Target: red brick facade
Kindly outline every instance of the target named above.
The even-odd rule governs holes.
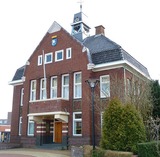
[[[114,66],[106,68],[102,68],[96,71],[87,68],[89,61],[86,50],[85,52],[82,51],[84,47],[80,42],[73,37],[62,28],[60,30],[52,33],[47,33],[29,59],[25,67],[24,74],[25,81],[18,84],[14,85],[13,100],[12,115],[11,142],[16,143],[21,143],[25,147],[32,147],[38,145],[50,143],[57,140],[56,127],[61,129],[62,137],[61,142],[70,145],[77,145],[92,144],[91,112],[91,93],[90,88],[85,81],[91,78],[95,78],[100,79],[101,76],[106,75],[110,75],[110,97],[103,99],[99,99],[100,93],[100,83],[95,89],[95,94],[99,97],[95,99],[96,105],[101,106],[101,110],[95,110],[95,125],[96,143],[98,146],[101,133],[101,112],[107,105],[109,99],[118,95],[111,87],[117,87],[118,84],[121,95],[118,97],[124,98],[127,86],[124,81],[128,78],[133,77],[135,70],[127,68],[124,68],[127,66]],[[44,76],[44,72],[43,65],[38,66],[38,56],[42,55],[43,49],[45,54],[52,52],[53,54],[53,62],[49,64],[45,64],[46,75],[47,81],[47,100],[40,100],[40,81]],[[75,136],[73,133],[73,113],[80,112],[82,113],[82,136]],[[74,99],[74,74],[77,72],[81,72],[82,78],[81,85],[82,83],[82,97],[78,99]],[[62,99],[62,75],[69,74],[69,100]],[[50,99],[51,77],[56,75],[57,79],[57,99]],[[36,101],[30,101],[31,81],[36,79]],[[28,135],[28,122],[30,118],[34,121],[34,134],[31,136]],[[55,61],[55,52],[59,50],[64,50],[63,60],[58,62]],[[66,59],[66,51],[67,47],[72,49],[72,54],[71,59]],[[56,46],[51,45],[52,36],[56,36],[58,41]],[[24,88],[23,102],[23,106],[20,106],[21,100],[21,89]],[[19,135],[20,121],[20,117],[22,117],[22,128],[21,135]],[[67,117],[68,121],[63,120],[63,116]]]

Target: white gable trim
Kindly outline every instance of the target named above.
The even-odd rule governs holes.
[[[48,33],[50,33],[50,34],[61,30],[62,27],[56,22],[54,21],[50,28],[49,27]]]

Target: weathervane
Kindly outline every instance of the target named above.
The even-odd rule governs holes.
[[[80,12],[82,12],[82,3],[85,1],[80,0],[76,3],[80,3]]]

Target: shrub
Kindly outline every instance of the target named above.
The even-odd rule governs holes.
[[[160,142],[157,143],[156,141],[154,141],[150,142],[142,143],[138,144],[138,157],[160,157]]]
[[[116,99],[112,99],[114,100],[111,100],[108,107],[105,111],[103,117],[103,121],[102,136],[100,144],[102,148],[107,149],[122,151],[131,151],[136,153],[137,151],[137,143],[142,142],[144,142],[146,138],[145,129],[142,119],[140,115],[137,110],[132,106],[134,105],[122,105],[120,101]]]

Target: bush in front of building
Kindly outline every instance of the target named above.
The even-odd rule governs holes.
[[[129,104],[125,105],[121,104],[121,103],[118,99],[114,99],[109,102],[109,106],[108,107],[105,111],[103,117],[102,137],[101,139],[100,146],[105,149],[121,151],[130,151],[136,153],[137,153],[137,144],[146,140],[146,136],[145,129],[142,118],[141,117],[139,113],[135,108],[134,106]]]
[[[138,157],[160,157],[160,141],[156,142],[158,141],[151,141],[153,142],[139,143],[138,146]]]

